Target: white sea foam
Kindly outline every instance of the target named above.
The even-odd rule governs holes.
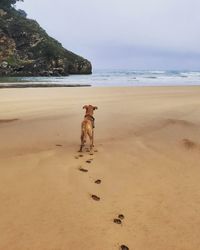
[[[85,85],[89,84],[93,86],[166,86],[170,85],[174,86],[181,85],[200,85],[200,71],[174,71],[176,70],[168,71],[163,71],[157,70],[145,71],[139,70],[141,71],[131,70],[95,70],[92,75],[73,75],[66,77],[34,77],[12,78],[0,78],[0,82],[23,82],[48,83],[72,85],[80,84]]]

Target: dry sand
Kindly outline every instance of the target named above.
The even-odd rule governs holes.
[[[130,250],[195,250],[200,249],[200,93],[200,87],[154,87],[130,88],[118,88],[12,89],[0,91],[0,250],[118,250],[121,244],[127,245]],[[79,157],[77,151],[79,147],[80,125],[83,115],[82,105],[91,103],[99,107],[95,114],[96,119],[95,138],[95,148],[99,151],[90,156],[88,152],[83,152],[83,157]],[[120,225],[112,222],[120,213],[125,216]],[[91,198],[92,193],[101,199],[97,201]],[[88,172],[80,172],[78,167],[86,168]],[[93,183],[98,179],[102,180],[100,184]],[[85,162],[89,159],[93,159],[90,164]]]

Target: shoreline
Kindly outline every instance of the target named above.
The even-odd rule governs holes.
[[[0,83],[0,89],[14,89],[33,88],[77,88],[81,87],[102,88],[161,88],[159,87],[168,88],[175,87],[179,88],[190,87],[200,87],[200,84],[191,84],[175,85],[177,84],[167,85],[163,84],[159,85],[143,85],[145,84],[137,85],[131,85],[133,86],[127,85],[116,85],[106,86],[104,85],[94,86],[91,84],[68,84],[44,83],[38,83],[30,82],[26,82],[24,83]]]
[[[29,82],[25,82],[23,83],[0,83],[0,89],[9,88],[43,88],[62,87],[60,88],[65,87],[91,87],[91,85],[89,84],[62,84],[46,83],[37,83]]]

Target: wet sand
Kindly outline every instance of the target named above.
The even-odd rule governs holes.
[[[200,243],[199,233],[200,227],[200,164],[200,87],[159,87],[85,88],[0,89],[0,236],[0,250],[66,250],[70,249],[81,250],[116,250],[123,244],[132,250],[193,250],[199,249]],[[94,104],[99,108],[95,113],[96,122],[95,133],[95,147],[93,153],[88,152],[78,153],[80,141],[80,124],[84,114],[82,106],[86,104]]]

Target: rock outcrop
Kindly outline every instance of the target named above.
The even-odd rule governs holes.
[[[49,36],[39,25],[36,21],[27,18],[15,9],[7,11],[0,9],[0,76],[64,76],[70,74],[90,74],[92,71],[91,63],[87,60],[67,50],[57,41]]]

